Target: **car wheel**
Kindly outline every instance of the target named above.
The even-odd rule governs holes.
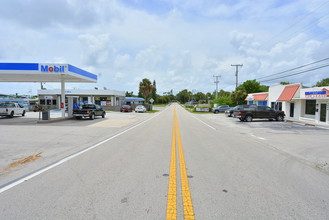
[[[284,119],[282,115],[278,115],[276,118],[276,121],[283,121],[283,119]]]
[[[95,118],[95,114],[91,114],[90,116],[90,120],[94,120]]]
[[[105,118],[105,114],[107,113],[103,112],[102,114],[102,118]]]
[[[83,117],[79,116],[74,117],[78,120],[83,119],[81,118]]]
[[[216,109],[214,113],[217,114],[220,112],[217,110]]]
[[[25,109],[22,114],[22,116],[25,116],[25,112],[26,114]]]
[[[239,119],[240,121],[244,121],[244,119],[240,118]]]
[[[9,118],[13,118],[14,114],[14,112],[13,110],[9,116]]]
[[[252,117],[251,115],[247,115],[245,118],[246,122],[251,122],[253,118]]]

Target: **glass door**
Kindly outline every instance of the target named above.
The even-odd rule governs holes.
[[[290,103],[290,115],[288,116],[293,117],[294,117],[294,103]]]
[[[328,104],[321,104],[320,107],[320,121],[322,122],[326,122],[326,113],[327,109],[326,111],[327,105]]]

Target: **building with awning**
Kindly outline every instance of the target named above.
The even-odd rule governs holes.
[[[248,104],[255,104],[259,105],[264,103],[260,103],[258,102],[264,100],[266,96],[267,105],[277,110],[283,110],[286,115],[286,119],[295,120],[305,122],[309,122],[317,124],[322,124],[329,125],[329,87],[314,87],[310,88],[305,87],[300,83],[285,85],[277,84],[269,87],[269,93],[252,93],[247,95],[246,100]]]
[[[69,64],[45,63],[0,63],[0,82],[60,82],[61,86],[60,91],[61,91],[60,106],[62,113],[62,117],[65,118],[65,82],[75,83],[97,83],[97,75],[91,73],[87,71],[81,69]],[[70,106],[71,103],[67,104]]]
[[[268,92],[265,92],[261,93],[254,93],[248,94],[248,95],[245,100],[247,101],[247,104],[255,104],[261,106],[267,106],[268,94]]]

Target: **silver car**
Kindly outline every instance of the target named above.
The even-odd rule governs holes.
[[[146,110],[145,106],[142,105],[138,105],[137,107],[136,105],[135,112],[140,112],[144,113],[148,110]]]

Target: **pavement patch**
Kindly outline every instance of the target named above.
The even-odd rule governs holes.
[[[41,154],[42,154],[40,151],[40,153],[33,155],[31,155],[25,158],[14,162],[10,164],[5,168],[4,167],[4,171],[8,171],[21,165],[32,162],[42,157]]]

